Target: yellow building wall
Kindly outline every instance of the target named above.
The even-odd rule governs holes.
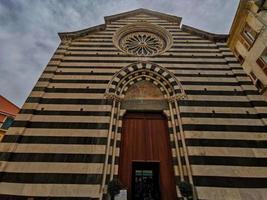
[[[228,45],[232,51],[237,51],[244,59],[242,66],[247,74],[254,73],[256,77],[260,80],[265,87],[267,87],[267,77],[259,66],[256,62],[257,60],[263,53],[267,48],[267,31],[266,27],[267,23],[267,11],[257,12],[258,8],[256,4],[251,2],[241,0],[236,16],[231,29],[230,34],[228,41]],[[240,42],[242,36],[241,35],[243,28],[246,23],[254,30],[258,32],[258,36],[256,40],[252,46],[249,50]],[[263,96],[267,101],[267,92],[263,92]]]

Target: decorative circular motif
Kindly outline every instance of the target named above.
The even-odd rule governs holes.
[[[139,22],[141,23],[127,25],[118,30],[113,37],[113,41],[116,47],[125,53],[137,56],[152,56],[157,55],[164,52],[171,46],[172,42],[172,38],[170,33],[162,27],[145,22]]]
[[[164,48],[164,41],[156,35],[152,33],[144,32],[135,32],[127,35],[121,40],[121,46],[123,50],[130,54],[133,54],[139,56],[151,56],[157,54],[163,50]]]

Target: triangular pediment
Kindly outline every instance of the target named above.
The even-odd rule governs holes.
[[[138,9],[113,15],[104,17],[105,21],[105,24],[103,24],[96,26],[77,31],[71,32],[64,32],[58,33],[61,40],[71,40],[80,37],[82,37],[94,32],[101,31],[105,30],[107,25],[117,20],[125,19],[133,17],[142,15],[143,16],[151,16],[155,18],[155,17],[159,19],[168,21],[168,22],[177,24],[177,26],[180,26],[182,18],[176,16],[163,13],[142,8]],[[191,27],[186,25],[182,25],[181,29],[185,32],[213,41],[218,42],[225,42],[227,39],[228,35],[220,34],[215,34],[211,33]]]
[[[180,17],[159,12],[146,9],[142,8],[134,10],[110,16],[104,17],[106,23],[109,23],[113,21],[121,19],[138,15],[142,14],[145,15],[156,17],[160,19],[163,19],[170,22],[174,22],[180,25],[182,18]]]
[[[183,18],[175,16],[146,9],[141,8],[135,10],[122,13],[114,15],[104,17],[105,21],[105,24],[103,24],[96,26],[77,31],[71,32],[62,32],[58,33],[59,36],[61,40],[70,40],[75,38],[84,36],[90,33],[98,31],[105,30],[106,26],[106,24],[110,24],[113,20],[114,21],[126,18],[131,17],[142,14],[142,15],[146,15],[156,17],[160,19],[163,19],[167,21],[175,23],[176,23],[179,27],[182,19]]]

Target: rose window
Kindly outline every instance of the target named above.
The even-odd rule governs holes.
[[[165,29],[156,25],[147,23],[139,23],[137,24],[133,24],[127,25],[118,30],[113,37],[113,41],[116,47],[122,51],[128,54],[136,56],[152,56],[160,54],[169,49],[172,43],[172,38],[170,33]]]
[[[132,33],[125,36],[121,41],[121,46],[126,52],[130,54],[134,54],[138,56],[149,56],[157,54],[164,49],[164,41],[156,35],[152,33],[140,32],[135,32],[137,33]]]

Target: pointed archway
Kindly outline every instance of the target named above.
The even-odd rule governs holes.
[[[106,184],[111,180],[118,177],[119,164],[118,162],[120,155],[120,146],[122,130],[122,120],[127,108],[123,107],[125,101],[129,100],[129,93],[141,82],[148,82],[156,87],[162,94],[162,98],[166,103],[167,107],[163,109],[163,111],[167,117],[168,132],[170,143],[175,144],[171,146],[173,169],[176,181],[176,189],[178,192],[178,183],[187,179],[193,184],[189,162],[186,148],[178,103],[179,100],[185,98],[186,96],[185,92],[180,82],[176,78],[174,74],[165,68],[154,63],[148,62],[138,62],[123,68],[114,75],[110,81],[106,90],[105,97],[112,100],[112,107],[110,121],[110,126],[108,135],[108,139],[106,151],[106,157],[103,176],[101,193],[103,192]],[[175,194],[180,197],[179,193]],[[185,161],[181,162],[183,158]]]
[[[108,97],[119,99],[124,99],[125,94],[131,85],[142,80],[146,80],[149,81],[158,87],[161,91],[166,99],[167,100],[185,98],[185,92],[182,87],[181,83],[176,79],[175,75],[165,68],[153,63],[149,62],[139,62],[128,66],[124,67],[113,76],[108,85],[105,95]]]

